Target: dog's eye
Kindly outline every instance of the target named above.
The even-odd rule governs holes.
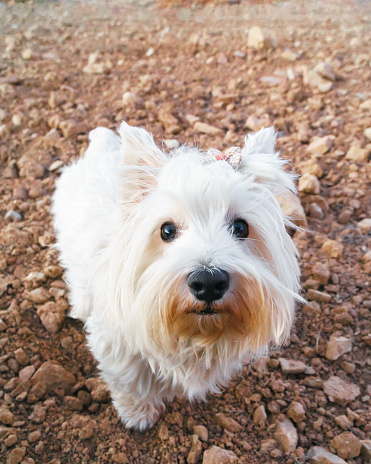
[[[166,222],[168,223],[164,223],[161,227],[161,237],[164,242],[168,242],[173,240],[176,238],[177,234],[177,229],[174,223],[170,222]]]
[[[247,238],[249,234],[249,227],[247,223],[242,219],[237,219],[232,223],[231,228],[231,233],[236,237],[240,239]]]

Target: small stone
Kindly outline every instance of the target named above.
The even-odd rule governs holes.
[[[307,455],[310,460],[311,463],[316,464],[348,464],[344,460],[332,453],[331,453],[324,448],[322,447],[317,446],[310,448]]]
[[[361,440],[361,456],[366,459],[371,460],[371,440]]]
[[[58,170],[62,168],[64,166],[64,162],[60,160],[56,160],[48,167],[49,172],[53,172]]]
[[[250,130],[256,132],[260,130],[264,125],[264,123],[260,121],[260,119],[254,116],[250,115],[247,119],[245,123],[245,127]]]
[[[43,137],[49,142],[56,142],[60,140],[61,138],[59,131],[55,128],[53,128]]]
[[[351,146],[345,157],[346,159],[354,162],[367,163],[369,154],[369,152],[367,149],[361,148],[357,146]]]
[[[58,277],[62,274],[63,271],[61,267],[60,266],[50,265],[51,266],[47,266],[43,271],[46,277],[54,279]]]
[[[41,287],[40,287],[28,292],[27,297],[29,300],[35,303],[40,304],[44,303],[49,300],[50,296],[48,292],[45,288]]]
[[[82,411],[83,409],[83,405],[81,401],[77,398],[72,396],[66,396],[63,398],[63,402],[67,409],[75,411]]]
[[[13,434],[11,434],[4,440],[4,444],[8,447],[10,447],[17,443],[18,440],[17,435]]]
[[[264,405],[260,405],[256,410],[255,408],[253,419],[254,423],[259,425],[265,423],[267,419],[267,415],[265,410],[265,406]]]
[[[371,127],[368,127],[370,128],[366,128],[364,131],[364,134],[369,141],[371,141]]]
[[[30,379],[31,378],[35,371],[35,367],[32,365],[25,367],[19,371],[19,377],[22,383],[23,383]]]
[[[231,432],[239,432],[241,431],[243,427],[236,421],[234,419],[227,416],[222,413],[218,413],[215,415],[216,423],[225,429]]]
[[[248,36],[248,41],[247,43],[248,47],[256,49],[265,49],[274,48],[274,41],[270,35],[267,31],[257,26],[254,26],[249,29]]]
[[[360,395],[360,389],[357,385],[349,383],[336,376],[331,376],[323,385],[324,391],[330,400],[330,401],[335,402],[342,405],[345,405],[356,398]]]
[[[335,76],[332,69],[331,65],[328,63],[323,62],[318,64],[317,64],[314,69],[314,71],[318,73],[321,76],[327,79],[329,79],[333,81],[335,80]]]
[[[88,132],[88,128],[86,124],[82,122],[75,121],[75,120],[70,119],[61,122],[60,127],[62,131],[64,137],[70,137],[75,135],[82,134]]]
[[[6,408],[5,407],[1,407],[0,410],[0,423],[2,423],[6,425],[10,425],[12,424],[14,420],[14,416],[13,413]]]
[[[284,358],[279,358],[279,360],[283,374],[295,374],[302,373],[306,371],[307,367],[303,362],[295,360],[288,360]]]
[[[320,192],[320,183],[317,178],[317,177],[311,174],[307,173],[300,178],[298,188],[299,191],[302,192],[309,194],[319,194]]]
[[[197,425],[199,426],[194,426],[193,430],[195,435],[196,434],[199,437],[201,441],[207,442],[208,440],[208,430],[205,426],[201,425]]]
[[[277,195],[276,198],[279,204],[284,215],[288,217],[293,223],[299,227],[307,227],[307,221],[305,213],[298,196],[290,192],[284,195]]]
[[[33,443],[39,440],[41,436],[41,431],[39,430],[35,430],[37,431],[30,432],[28,435],[27,440],[30,442],[28,443]]]
[[[360,104],[360,108],[366,110],[371,110],[371,99],[369,99],[365,101]]]
[[[4,218],[7,219],[12,219],[14,221],[18,221],[22,220],[22,215],[18,212],[12,209],[6,213]]]
[[[371,231],[371,218],[364,218],[364,219],[357,223],[357,227],[361,230],[362,234],[365,235]]]
[[[202,444],[200,440],[199,439],[198,435],[194,434],[192,437],[192,445],[187,458],[187,463],[190,464],[197,464],[198,461],[202,451]]]
[[[317,138],[313,140],[307,148],[307,152],[311,153],[312,154],[318,154],[322,155],[326,153],[331,149],[332,145],[332,140],[328,137],[324,137],[320,138]]]
[[[352,341],[348,338],[342,336],[338,337],[332,335],[327,345],[326,358],[330,360],[335,360],[344,354],[350,352],[352,349]]]
[[[59,364],[49,361],[47,361],[40,367],[34,375],[32,379],[32,384],[34,385],[39,382],[45,385],[48,392],[53,390],[55,388],[62,389],[66,391],[71,391],[76,382],[75,376],[66,370]]]
[[[322,252],[331,258],[336,258],[334,259],[341,257],[343,253],[344,247],[341,243],[335,240],[327,239],[323,244],[321,248]]]
[[[8,454],[6,464],[19,464],[22,460],[26,453],[26,448],[24,447],[18,447],[16,448],[15,448]]]
[[[36,404],[32,413],[29,417],[30,420],[38,424],[43,422],[45,420],[46,414],[46,407],[41,406],[40,404]]]
[[[223,134],[222,130],[214,126],[209,125],[209,124],[198,121],[194,124],[194,130],[208,135],[215,136],[222,136]]]
[[[238,462],[238,458],[233,451],[223,449],[217,446],[213,446],[204,452],[202,464],[233,464]]]
[[[106,385],[103,381],[102,379],[94,377],[87,379],[85,383],[86,386],[91,393],[92,400],[97,402],[100,403],[105,403],[110,401],[110,393],[107,386]]]
[[[279,420],[277,424],[276,430],[274,436],[275,440],[280,444],[282,448],[285,452],[294,451],[296,448],[298,441],[298,436],[296,428],[290,419],[284,416],[282,416]]]
[[[302,175],[308,173],[317,177],[317,178],[321,178],[323,175],[323,171],[321,167],[318,163],[311,159],[299,163],[298,168],[300,170]]]
[[[58,332],[62,328],[65,318],[65,313],[64,308],[59,306],[56,302],[48,302],[37,309],[37,314],[40,318],[41,322],[48,332],[54,334]]]
[[[345,415],[342,415],[335,417],[335,420],[336,424],[344,430],[348,430],[353,424],[351,420],[346,416]]]
[[[98,62],[99,54],[99,52],[94,52],[89,55],[88,60],[88,64],[83,68],[83,72],[85,73],[92,74],[106,74],[110,73],[110,66],[107,64],[103,62]]]
[[[128,91],[123,94],[122,101],[125,107],[133,107],[137,104],[139,104],[141,103],[141,99],[134,93]]]
[[[324,264],[320,262],[316,262],[312,267],[312,271],[314,279],[318,280],[322,285],[327,285],[330,276],[330,272],[327,266]]]
[[[286,50],[282,52],[281,57],[289,61],[296,61],[298,57],[298,55],[290,50]]]
[[[23,348],[20,348],[14,351],[15,358],[20,365],[26,365],[29,361],[29,357],[26,353]]]
[[[361,449],[361,444],[360,439],[350,432],[344,432],[331,440],[331,444],[336,450],[339,457],[345,459],[353,458],[359,456]]]
[[[302,422],[305,418],[305,410],[302,404],[298,402],[295,401],[291,402],[291,403],[287,412],[288,417],[292,419],[295,423]]]
[[[260,445],[260,452],[264,454],[270,453],[273,449],[275,449],[278,444],[276,440],[272,439],[265,439],[267,440],[263,440]]]
[[[308,299],[316,301],[320,303],[326,303],[330,302],[331,298],[331,295],[325,292],[313,289],[308,289],[307,294]]]
[[[322,82],[318,84],[318,88],[321,93],[326,93],[330,91],[333,87],[333,83],[331,82]]]

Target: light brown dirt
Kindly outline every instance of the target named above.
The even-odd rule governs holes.
[[[0,231],[0,463],[39,463],[202,463],[205,451],[214,446],[233,452],[240,463],[278,464],[308,462],[314,445],[345,457],[350,464],[366,464],[369,447],[358,443],[371,438],[371,368],[370,221],[370,150],[371,103],[370,80],[370,2],[340,0],[335,2],[294,1],[257,5],[245,2],[190,8],[159,8],[153,3],[106,2],[19,4],[0,3]],[[245,133],[273,123],[279,133],[278,145],[284,157],[290,158],[294,170],[319,178],[319,193],[301,192],[299,197],[307,215],[309,233],[297,232],[294,239],[302,255],[302,286],[311,305],[300,307],[290,341],[280,351],[245,369],[224,392],[198,404],[176,399],[153,429],[143,434],[124,430],[102,384],[98,381],[95,361],[86,346],[82,324],[65,316],[68,309],[66,289],[52,244],[54,237],[49,210],[54,184],[62,165],[81,155],[87,147],[88,131],[100,124],[114,129],[122,119],[151,130],[158,140],[171,139],[220,149],[242,144]],[[275,49],[255,50],[247,47],[248,30],[253,26],[265,27],[276,43]],[[39,368],[47,361],[56,361],[64,368],[52,374],[63,380],[59,388],[51,388]],[[218,130],[201,133],[194,117]],[[205,456],[205,461],[227,454],[214,447]],[[350,433],[350,447],[335,438],[345,432]],[[351,340],[345,347],[343,337]]]

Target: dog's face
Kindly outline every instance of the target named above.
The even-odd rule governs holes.
[[[112,283],[118,317],[122,319],[133,345],[151,347],[155,350],[202,349],[213,346],[238,346],[255,353],[270,343],[280,343],[288,334],[293,318],[299,272],[295,247],[285,228],[286,221],[275,198],[275,194],[294,189],[291,176],[282,170],[283,161],[274,152],[275,135],[272,129],[264,130],[249,138],[242,152],[242,161],[236,168],[224,160],[218,161],[195,148],[184,147],[165,155],[155,144],[147,132],[123,124],[120,129],[123,154],[123,220],[118,249],[112,263]]]

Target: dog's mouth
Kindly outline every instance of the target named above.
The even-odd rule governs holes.
[[[202,316],[207,316],[214,315],[220,313],[220,310],[219,310],[212,306],[205,306],[201,308],[196,308],[191,312],[194,314],[196,314]]]

